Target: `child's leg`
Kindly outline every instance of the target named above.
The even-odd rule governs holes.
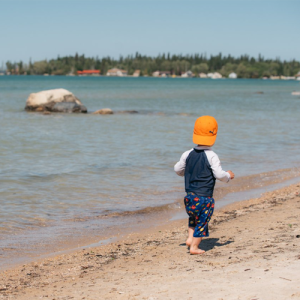
[[[202,240],[202,237],[193,237],[192,242],[190,248],[190,254],[202,254],[206,251],[199,249],[199,245]]]
[[[188,239],[186,240],[186,244],[189,248],[191,246],[193,238],[194,230],[195,232],[195,227],[188,227]]]
[[[190,211],[189,213],[188,230],[188,240],[187,238],[186,244],[189,248],[190,246],[191,245],[195,229],[196,221],[196,220],[194,216]]]
[[[214,210],[214,199],[212,198],[208,198],[200,197],[203,201],[201,205],[201,209],[196,217],[197,222],[194,231],[192,242],[190,248],[190,254],[202,254],[206,251],[199,249],[199,245],[203,237],[209,236],[208,229],[208,224],[210,220]]]

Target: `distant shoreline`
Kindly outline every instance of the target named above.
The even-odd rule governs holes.
[[[85,76],[81,75],[57,75],[53,74],[49,75],[33,74],[35,75],[23,74],[0,74],[0,78],[7,77],[65,77],[86,78],[115,78],[113,79],[120,78],[146,78],[167,79],[191,79],[206,80],[210,81],[211,80],[228,80],[233,81],[233,79],[224,77],[216,79],[211,78],[189,77],[188,78],[180,76],[157,77],[153,76],[140,76],[138,77],[130,75],[124,76],[116,76],[98,75],[88,76],[90,75]],[[244,79],[251,80],[270,80],[275,81],[273,80],[286,81],[296,81],[296,82],[300,81],[300,76],[299,79],[293,78],[235,78],[235,80],[246,80]]]
[[[31,62],[31,60],[27,63],[22,61],[16,62],[7,61],[5,68],[3,64],[0,72],[10,74],[32,74],[41,75],[45,74],[64,75],[71,74],[75,75],[80,74],[100,74],[114,76],[114,75],[123,76],[132,75],[137,77],[146,75],[149,76],[173,77],[171,76],[194,77],[207,77],[218,78],[222,77],[237,78],[267,78],[284,76],[285,77],[300,77],[300,62],[295,60],[266,59],[261,54],[256,57],[250,56],[246,54],[238,57],[234,57],[230,55],[225,56],[221,53],[208,57],[204,54],[197,53],[188,55],[164,53],[153,57],[140,54],[136,51],[135,55],[121,56],[117,59],[110,57],[86,57],[77,53],[73,56],[58,57],[54,59]]]

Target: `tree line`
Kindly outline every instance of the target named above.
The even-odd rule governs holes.
[[[59,56],[55,59],[38,61],[25,63],[23,61],[17,62],[6,61],[6,71],[11,74],[44,75],[42,74],[57,75],[65,75],[72,74],[76,75],[77,71],[88,70],[100,70],[102,75],[105,75],[108,70],[112,68],[117,68],[126,70],[130,76],[136,70],[140,70],[140,76],[151,76],[154,71],[167,71],[174,75],[180,75],[190,69],[198,77],[199,73],[218,72],[226,77],[232,72],[235,72],[239,78],[258,78],[274,76],[295,76],[300,70],[300,62],[295,60],[286,61],[278,58],[274,59],[266,59],[260,55],[256,58],[248,55],[241,55],[240,57],[224,56],[222,54],[207,56],[203,54],[182,55],[160,54],[154,57],[143,55],[137,52],[135,55],[121,56],[117,59],[110,57],[85,57],[85,55],[78,55],[61,57]]]

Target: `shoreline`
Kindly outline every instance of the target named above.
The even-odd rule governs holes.
[[[107,216],[99,216],[92,219],[81,220],[68,222],[64,227],[60,229],[60,235],[50,237],[46,234],[55,234],[52,227],[47,228],[43,228],[39,231],[30,231],[31,236],[14,236],[15,243],[2,248],[0,253],[2,262],[0,268],[1,272],[18,266],[19,265],[29,263],[37,259],[44,259],[61,254],[65,254],[87,248],[106,245],[112,241],[118,241],[129,235],[151,229],[152,227],[163,226],[171,222],[184,219],[186,218],[186,214],[180,198],[172,204],[168,204],[157,207],[150,207],[136,211],[130,211],[122,213],[112,212],[110,216],[109,221],[117,224],[109,226],[105,223]],[[215,193],[216,205],[216,211],[236,203],[258,197],[265,192],[275,190],[291,184],[300,181],[300,171],[297,167],[293,169],[285,169],[253,175],[236,179],[228,184],[218,183]],[[147,218],[147,223],[143,222],[144,218]],[[182,192],[182,199],[185,193]],[[76,230],[72,227],[77,226]],[[65,231],[68,231],[64,234],[61,234]],[[247,182],[248,186],[243,183]],[[79,231],[82,231],[79,236]]]
[[[217,285],[211,293],[210,299],[279,299],[300,299],[300,291],[296,284],[299,280],[300,254],[299,250],[300,238],[299,214],[300,210],[300,183],[265,193],[260,197],[228,205],[215,212],[210,225],[210,237],[203,240],[199,247],[207,251],[204,255],[189,256],[184,243],[187,236],[187,220],[171,221],[167,224],[150,228],[137,233],[132,233],[117,241],[107,245],[79,250],[49,258],[40,259],[30,263],[7,270],[0,275],[0,291],[1,299],[39,299],[43,298],[58,299],[97,299],[101,293],[101,299],[194,299],[201,289],[201,283],[206,284],[213,282]],[[184,288],[189,282],[198,285],[195,289],[187,292]]]
[[[287,76],[283,75],[277,76],[248,78],[246,77],[239,77],[235,78],[225,77],[225,76],[220,78],[204,77],[195,76],[189,77],[183,77],[180,75],[172,76],[156,76],[150,75],[136,76],[130,75],[122,76],[114,75],[116,76],[108,75],[86,75],[68,74],[64,74],[60,75],[56,74],[6,74],[0,73],[0,76],[7,77],[47,77],[45,78],[54,77],[60,77],[83,78],[136,78],[152,78],[167,79],[165,78],[174,79],[190,79],[213,80],[219,79],[240,80],[256,80],[289,81],[299,81],[299,77],[295,76]]]

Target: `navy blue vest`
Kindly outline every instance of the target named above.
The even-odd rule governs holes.
[[[186,192],[193,192],[200,196],[208,197],[212,197],[216,180],[214,176],[206,155],[204,150],[193,149],[188,156],[186,160],[185,175],[185,188]]]

